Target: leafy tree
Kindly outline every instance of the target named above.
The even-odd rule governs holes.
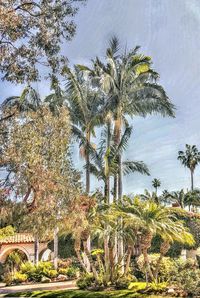
[[[7,121],[13,117],[14,117],[16,113],[20,113],[23,115],[24,112],[31,111],[35,111],[41,106],[42,102],[42,101],[38,93],[29,85],[25,87],[20,96],[15,96],[9,97],[4,100],[1,105],[1,115],[0,122]]]
[[[47,107],[43,107],[37,112],[27,112],[24,116],[23,121],[19,121],[19,118],[15,117],[12,120],[12,126],[9,131],[9,138],[1,144],[2,153],[0,164],[12,165],[12,170],[13,191],[18,199],[22,201],[25,214],[22,219],[21,228],[31,231],[38,237],[45,235],[46,237],[51,236],[55,224],[59,224],[59,220],[66,216],[69,210],[75,202],[79,194],[80,187],[79,182],[79,175],[72,167],[69,148],[70,140],[70,127],[69,114],[67,109],[63,107],[59,109],[59,115],[56,116],[51,113]]]
[[[197,165],[199,164],[200,160],[200,153],[195,145],[190,145],[186,144],[186,148],[185,152],[183,151],[179,151],[178,154],[178,160],[180,160],[181,164],[188,168],[190,170],[191,176],[191,190],[195,189],[194,188],[194,172]]]
[[[78,6],[77,3],[84,3],[85,0],[68,1],[64,0],[42,1],[5,0],[0,2],[0,30],[1,34],[0,49],[0,70],[2,73],[2,79],[19,83],[38,80],[39,76],[39,66],[42,65],[51,67],[54,74],[59,71],[60,64],[65,62],[66,59],[60,55],[61,43],[65,40],[70,41],[74,35],[76,30],[76,26],[74,22],[74,17],[78,10]]]

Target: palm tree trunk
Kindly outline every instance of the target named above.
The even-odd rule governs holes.
[[[90,153],[87,145],[86,147],[86,192],[88,196],[90,192]],[[90,144],[90,137],[91,137],[89,128],[88,127],[86,134],[86,139],[88,144]],[[91,249],[91,242],[90,235],[87,240],[87,250],[90,251]],[[90,263],[88,259],[89,258],[85,258],[85,260],[88,271],[90,271]]]
[[[110,237],[106,236],[104,242],[104,251],[105,263],[105,267],[106,275],[110,274],[109,273],[110,264],[109,255],[109,238]]]
[[[94,275],[95,280],[98,282],[98,274],[96,270],[95,265],[93,261],[89,250],[88,249],[87,241],[83,241],[83,243],[84,251],[87,257],[90,264],[90,266]]]
[[[148,250],[151,246],[151,243],[153,236],[150,232],[146,232],[148,233],[142,235],[141,237],[141,241],[140,246],[141,244],[141,249],[144,259],[144,263],[146,270],[146,281],[147,283],[149,282],[148,275],[152,281],[154,279],[153,274],[150,265],[148,255]]]
[[[85,156],[86,160],[86,193],[89,194],[90,192],[90,154],[88,146],[89,143],[90,145],[90,134],[89,127],[86,132],[86,138],[87,142],[86,147],[86,158]]]
[[[154,274],[156,282],[158,282],[158,274],[160,269],[160,265],[164,256],[165,256],[168,251],[170,247],[170,245],[169,241],[165,241],[161,244],[160,251],[160,255],[157,261],[156,265],[155,274]]]
[[[39,260],[39,242],[38,235],[35,235],[34,250],[34,262],[37,267]]]
[[[75,239],[74,245],[74,249],[76,253],[78,260],[80,264],[85,271],[89,273],[91,271],[88,271],[87,267],[84,262],[81,256],[80,249],[81,243],[80,239]]]
[[[195,171],[191,170],[191,188],[192,192],[194,188],[194,172]]]
[[[127,275],[129,271],[131,258],[132,252],[132,247],[130,246],[128,246],[127,257],[126,263],[125,270],[124,274]]]

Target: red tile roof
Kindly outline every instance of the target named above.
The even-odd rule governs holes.
[[[28,233],[16,233],[15,235],[6,237],[7,238],[0,239],[0,244],[4,244],[21,243],[30,243],[34,242],[34,236],[32,234]]]

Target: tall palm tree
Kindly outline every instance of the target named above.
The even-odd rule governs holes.
[[[99,107],[101,100],[97,91],[91,88],[90,83],[84,76],[81,71],[80,72],[76,66],[73,72],[70,68],[65,68],[65,72],[67,80],[66,87],[66,92],[67,98],[69,105],[69,109],[72,122],[72,132],[75,137],[79,140],[80,144],[80,152],[86,163],[86,193],[89,194],[90,190],[90,151],[92,147],[91,137],[95,135],[95,126],[100,125]]]
[[[181,163],[190,170],[191,178],[191,190],[195,189],[194,188],[194,172],[197,165],[199,164],[200,160],[200,153],[197,148],[196,145],[190,145],[186,144],[186,150],[184,151],[179,151],[178,154],[178,161],[179,159]]]
[[[94,71],[87,68],[96,80],[99,78],[99,83],[100,87],[107,96],[107,100],[103,108],[105,112],[112,112],[114,123],[115,146],[117,146],[120,142],[122,132],[124,123],[127,123],[126,116],[142,116],[144,117],[149,114],[157,113],[166,116],[174,116],[174,107],[168,98],[163,88],[156,83],[159,76],[151,67],[152,62],[150,57],[138,54],[139,46],[130,51],[119,54],[119,40],[115,37],[110,40],[110,45],[106,52],[106,57],[107,63],[105,66],[98,57],[94,62]],[[118,159],[119,169],[114,182],[114,194],[118,199],[120,201],[122,197],[122,157],[119,153]]]
[[[159,179],[155,178],[154,178],[152,182],[152,185],[155,189],[156,196],[157,195],[157,191],[158,189],[161,185],[161,181]]]

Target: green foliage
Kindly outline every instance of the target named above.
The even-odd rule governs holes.
[[[17,284],[24,282],[26,282],[28,279],[28,275],[23,273],[17,272],[16,271],[13,277],[13,282]]]
[[[20,266],[20,273],[25,274],[28,276],[28,280],[37,282],[41,281],[43,277],[53,278],[57,277],[58,273],[56,269],[55,271],[53,268],[53,264],[50,262],[39,262],[37,266],[29,262],[26,262]]]
[[[74,256],[75,256],[74,245],[74,240],[73,240],[71,235],[63,235],[58,237],[58,254],[61,259],[65,259],[70,258]],[[48,245],[49,249],[53,250],[53,239]]]
[[[90,287],[94,284],[95,280],[93,274],[86,273],[84,274],[79,278],[77,282],[77,286],[81,289],[86,289]]]
[[[160,265],[159,273],[158,278],[159,276],[159,280],[166,281],[170,280],[172,269],[175,265],[175,261],[172,259],[168,257],[163,257],[163,258]],[[150,254],[149,257],[149,262],[152,272],[154,272],[156,268],[156,264],[159,257],[159,254]],[[137,263],[139,268],[143,273],[143,276],[145,276],[145,273],[144,258],[142,254],[138,259]]]
[[[118,289],[128,289],[130,284],[137,281],[136,277],[131,275],[127,276],[124,276],[118,279],[115,283],[115,288]]]
[[[11,236],[15,234],[15,229],[11,226],[7,226],[5,227],[0,229],[0,239],[2,239],[8,236]]]

